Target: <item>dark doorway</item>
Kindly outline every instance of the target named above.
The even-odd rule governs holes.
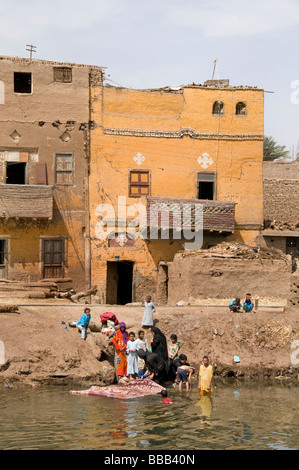
[[[295,237],[286,237],[286,254],[287,254],[291,255],[292,259],[292,271],[295,272],[297,268],[297,264],[296,259],[298,259],[299,257],[299,238]]]
[[[6,169],[6,184],[26,184],[26,163],[21,162],[7,162]]]
[[[117,261],[113,262],[107,262],[107,275],[106,298],[106,304],[115,304],[124,305],[132,302],[133,286],[133,267],[134,263],[130,261]]]
[[[7,278],[7,240],[5,239],[1,239],[0,242],[0,278],[2,279]]]
[[[159,264],[158,273],[157,295],[158,303],[163,305],[167,305],[168,301],[168,280],[169,282],[168,275],[168,265],[166,264]]]

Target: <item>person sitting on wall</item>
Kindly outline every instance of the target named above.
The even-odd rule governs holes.
[[[253,310],[254,306],[254,305],[251,299],[251,294],[249,293],[246,294],[245,302],[243,304],[243,308],[244,312],[251,312]]]
[[[90,308],[85,308],[83,315],[80,318],[76,324],[78,329],[81,333],[81,341],[86,341],[87,335],[89,332],[88,328],[91,318]]]
[[[240,300],[240,298],[236,298],[232,299],[229,305],[229,307],[230,311],[237,312],[241,310],[242,306]]]

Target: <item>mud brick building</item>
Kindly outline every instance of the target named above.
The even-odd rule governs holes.
[[[264,229],[259,238],[261,246],[273,247],[280,250],[284,253],[292,255],[293,261],[293,269],[296,269],[296,263],[299,258],[299,159],[292,162],[284,161],[265,162],[263,165],[264,189]]]
[[[0,277],[18,280],[36,280],[44,278],[72,277],[74,287],[83,288],[90,283],[88,185],[90,106],[90,89],[102,85],[102,68],[93,66],[6,57],[0,57],[0,273]]]
[[[175,217],[169,217],[168,236],[163,237],[165,226],[156,220],[156,237],[151,235],[151,224],[147,216],[144,237],[136,236],[136,213],[148,212],[151,205],[159,206],[162,212],[185,205],[190,209],[190,227],[196,230],[194,214],[198,204],[202,204],[203,244],[205,248],[225,240],[233,240],[255,246],[257,238],[263,228],[263,112],[264,94],[262,89],[244,86],[234,87],[227,80],[170,88],[137,90],[108,86],[93,88],[91,97],[93,128],[90,133],[90,201],[91,273],[92,284],[97,285],[102,303],[124,303],[144,300],[145,294],[151,294],[157,302],[164,303],[168,302],[168,267],[177,253],[184,249],[186,241],[182,232],[180,237],[176,236],[180,230],[174,222]]]

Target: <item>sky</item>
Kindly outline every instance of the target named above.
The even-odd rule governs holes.
[[[299,0],[162,0],[25,0],[0,0],[0,55],[7,56],[29,57],[25,44],[38,46],[33,58],[48,60],[89,64],[106,67],[105,73],[108,83],[133,88],[151,88],[201,83],[212,77],[213,61],[217,59],[215,78],[228,78],[232,86],[244,85],[254,86],[265,89],[265,135],[272,136],[280,145],[284,145],[293,154],[299,153]]]

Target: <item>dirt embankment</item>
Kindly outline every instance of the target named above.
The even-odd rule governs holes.
[[[82,314],[84,305],[68,305],[59,306],[21,306],[18,313],[0,313],[1,323],[0,339],[4,346],[4,357],[0,366],[0,385],[8,387],[24,384],[33,386],[40,384],[73,382],[85,386],[89,384],[112,384],[115,378],[113,344],[101,333],[96,331],[100,325],[99,314],[108,311],[114,312],[120,321],[126,321],[128,330],[138,332],[141,327],[143,308],[135,306],[91,306],[92,318],[92,331],[85,343],[81,341],[77,329],[68,327],[68,321],[76,321]],[[299,340],[299,321],[298,310],[261,309],[256,313],[230,313],[227,308],[213,306],[209,307],[158,307],[156,315],[157,325],[165,334],[169,342],[170,334],[176,333],[181,344],[181,352],[186,354],[190,362],[198,368],[203,355],[208,355],[217,375],[223,376],[266,377],[274,377],[281,376],[298,379],[299,367],[299,341],[297,357],[294,340]],[[234,362],[234,356],[239,356],[240,362]]]

